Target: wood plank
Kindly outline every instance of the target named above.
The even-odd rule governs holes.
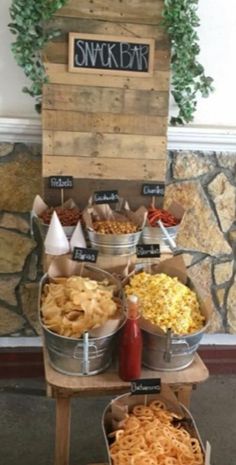
[[[106,371],[104,373],[92,376],[67,376],[56,371],[52,367],[49,363],[48,355],[45,351],[45,356],[44,360],[45,366],[45,374],[47,383],[58,389],[65,389],[67,394],[71,393],[81,395],[97,394],[99,392],[104,395],[110,393],[115,394],[119,392],[128,392],[131,383],[122,381],[119,377],[117,371],[117,367],[112,366]],[[155,371],[142,367],[141,378],[161,378],[163,384],[167,384],[173,386],[176,390],[180,386],[204,382],[209,376],[207,368],[199,356],[195,354],[193,362],[190,366],[182,370],[176,371]]]
[[[51,84],[63,84],[72,86],[74,85],[87,86],[108,87],[129,89],[152,90],[163,92],[169,90],[169,83],[170,75],[169,71],[162,70],[154,71],[153,76],[144,78],[140,77],[110,76],[100,74],[74,73],[68,72],[68,65],[59,64],[45,63],[45,68]]]
[[[102,190],[108,190],[117,189],[121,197],[128,200],[131,209],[136,209],[141,205],[148,207],[150,203],[150,197],[144,196],[141,193],[143,179],[131,180],[127,179],[123,180],[118,179],[118,174],[116,172],[117,178],[112,180],[97,178],[90,179],[86,178],[78,179],[74,178],[73,183],[73,189],[64,190],[65,201],[72,197],[77,202],[80,208],[84,208],[87,204],[92,192]],[[59,189],[50,189],[49,187],[48,178],[43,178],[43,183],[44,199],[48,205],[53,206],[60,205],[61,199],[61,194]],[[163,207],[163,197],[157,197],[155,203],[157,207]],[[156,177],[155,182],[159,182],[161,180]]]
[[[43,177],[47,177],[55,175],[72,175],[76,178],[88,178],[92,179],[94,178],[117,179],[118,176],[120,180],[129,178],[131,180],[142,179],[148,181],[159,179],[160,181],[165,179],[166,167],[166,160],[141,160],[138,162],[134,159],[126,159],[125,163],[123,158],[112,159],[104,158],[95,158],[59,156],[43,156]]]
[[[56,435],[55,442],[55,465],[64,465],[69,464],[70,446],[70,440],[71,418],[71,412],[70,397],[62,396],[58,396],[56,400],[56,424],[55,437]]]
[[[43,109],[89,112],[95,113],[103,111],[104,112],[120,114],[121,113],[133,115],[138,114],[154,116],[168,116],[168,100],[169,96],[168,92],[164,92],[141,90],[137,91],[128,89],[110,88],[82,86],[48,84],[43,87]]]
[[[82,113],[74,111],[64,111],[44,110],[42,117],[43,126],[43,130],[86,132],[90,131],[97,132],[101,132],[105,131],[107,133],[140,134],[162,136],[166,136],[167,126],[167,118],[165,117],[142,115],[133,115],[131,119],[130,115],[106,113]]]
[[[124,1],[116,0],[90,0],[89,2],[86,0],[70,0],[70,2],[56,12],[56,16],[65,17],[74,17],[95,19],[121,22],[125,21],[130,22],[146,24],[158,24],[162,21],[163,0],[122,0]]]
[[[45,48],[43,52],[43,59],[45,63],[49,63],[49,65],[53,63],[56,64],[61,64],[68,65],[68,41],[59,42],[49,42]],[[169,49],[160,50],[156,48],[154,56],[154,70],[159,71],[169,71],[170,67],[170,56]],[[67,66],[66,69],[67,71]]]
[[[48,131],[43,130],[43,153],[47,156],[61,156],[86,157],[103,158],[138,159],[164,159],[166,156],[166,137],[156,136],[117,134],[98,133],[92,132]]]
[[[54,16],[45,27],[48,30],[56,29],[60,31],[60,36],[52,41],[67,41],[69,31],[70,32],[77,32],[99,34],[115,34],[120,36],[129,35],[135,37],[139,37],[154,38],[158,44],[158,48],[169,48],[169,38],[163,26],[145,24],[137,23],[119,22],[92,19]]]

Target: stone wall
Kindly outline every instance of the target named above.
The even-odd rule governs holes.
[[[235,216],[236,194],[236,154],[224,153],[210,153],[175,151],[169,153],[167,174],[166,207],[174,200],[182,204],[186,210],[178,237],[178,249],[182,252],[192,280],[201,284],[202,294],[212,300],[214,315],[209,331],[236,333],[236,267],[235,263],[236,241],[236,221]],[[41,253],[39,242],[35,242],[30,233],[30,211],[35,194],[41,193],[41,146],[32,145],[0,143],[0,170],[2,189],[0,199],[0,336],[33,336],[39,334],[39,327],[37,319],[37,304],[38,282],[42,272],[41,265]]]
[[[189,269],[189,274],[193,281],[200,283],[203,296],[209,296],[212,301],[214,312],[214,316],[209,332],[225,332],[236,333],[236,263],[235,259],[236,241],[236,153],[209,153],[178,151],[169,152],[169,161],[167,177],[166,208],[173,200],[180,203],[186,211],[180,227],[177,243],[178,249],[183,252],[186,265]]]
[[[0,208],[0,336],[34,336],[38,334],[39,328],[37,317],[37,306],[38,282],[41,270],[40,263],[40,248],[31,236],[30,229],[30,212],[34,196],[41,191],[41,149],[40,145],[29,146],[18,144],[0,143],[0,173],[1,185]]]

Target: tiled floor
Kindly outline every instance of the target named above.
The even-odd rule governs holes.
[[[42,380],[20,380],[0,380],[0,465],[53,465],[54,431],[55,420],[54,415],[54,401],[43,396],[31,395],[34,393],[43,394],[44,384]],[[204,443],[207,438],[212,446],[212,458],[211,465],[236,465],[236,376],[221,376],[211,376],[209,380],[198,387],[193,393],[191,409]],[[105,449],[100,425],[103,410],[110,398],[92,398],[74,399],[72,403],[72,422],[71,465],[84,465],[106,460]],[[37,389],[30,394],[10,393],[4,390],[3,386]]]

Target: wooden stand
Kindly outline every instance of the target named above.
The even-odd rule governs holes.
[[[47,394],[56,400],[56,427],[55,450],[55,465],[69,465],[70,439],[70,402],[72,397],[79,396],[118,395],[129,391],[130,384],[121,380],[117,374],[117,370],[113,367],[101,374],[93,376],[70,376],[64,375],[54,370],[50,365],[47,352],[45,350],[44,357],[45,375],[47,386]],[[154,371],[143,368],[141,378],[161,378],[162,382],[170,385],[180,401],[187,407],[189,407],[192,389],[199,383],[204,381],[208,378],[209,374],[207,369],[200,357],[196,353],[193,363],[185,369],[179,371],[163,372]]]

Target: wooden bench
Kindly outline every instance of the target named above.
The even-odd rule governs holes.
[[[71,412],[70,405],[71,397],[81,396],[119,395],[129,391],[130,384],[121,380],[118,376],[117,370],[114,366],[103,373],[92,376],[70,376],[62,374],[54,370],[50,364],[46,349],[44,355],[45,376],[47,387],[47,395],[55,399],[56,403],[56,425],[55,448],[55,465],[69,465]],[[162,382],[171,386],[180,402],[189,408],[192,389],[199,383],[203,382],[209,377],[209,371],[197,353],[193,362],[189,367],[182,370],[167,372],[154,371],[143,368],[141,378],[161,378]]]

